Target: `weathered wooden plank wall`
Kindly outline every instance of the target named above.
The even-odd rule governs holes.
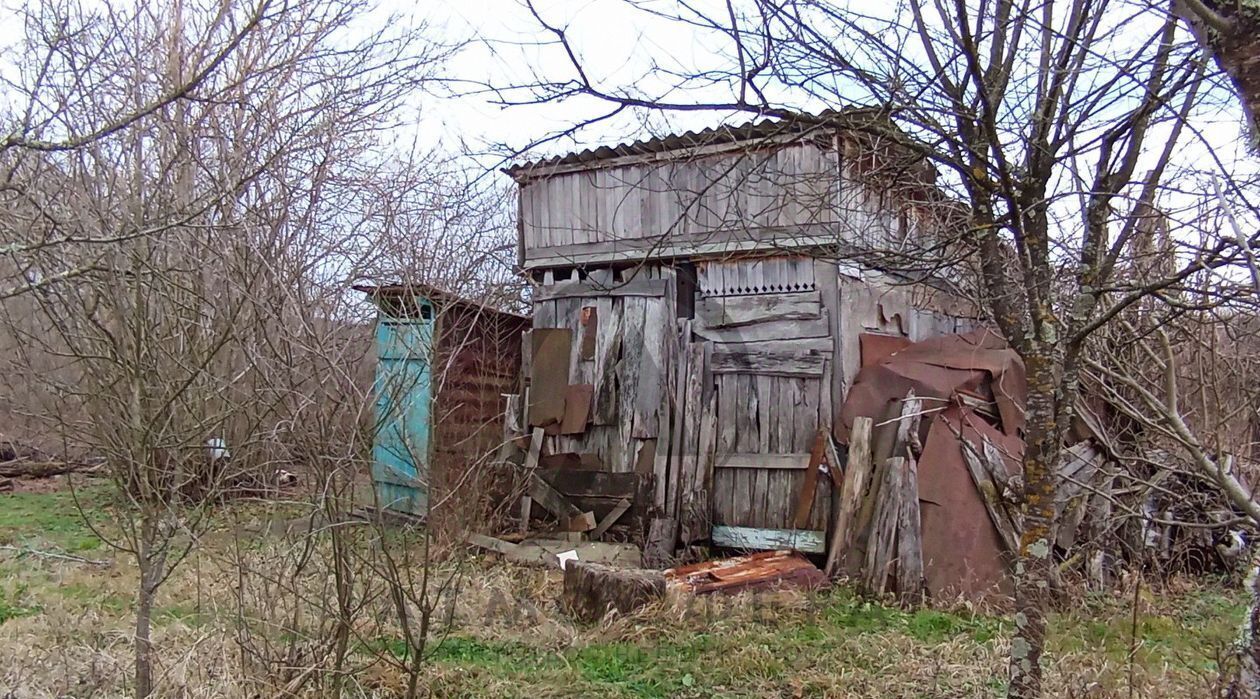
[[[544,259],[588,261],[583,255],[613,259],[616,253],[634,249],[626,241],[688,240],[714,242],[724,238],[752,240],[751,230],[776,229],[781,246],[793,243],[783,232],[805,232],[839,222],[842,212],[839,155],[832,147],[814,140],[783,146],[738,148],[714,154],[626,163],[618,166],[563,173],[529,181],[523,184],[520,215],[527,267]],[[646,253],[652,246],[649,241],[642,249]]]

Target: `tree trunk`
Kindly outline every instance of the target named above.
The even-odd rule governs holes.
[[[1210,51],[1217,64],[1230,79],[1243,107],[1255,141],[1260,141],[1260,0],[1195,0],[1176,3],[1178,14],[1185,19],[1202,45]]]
[[[145,699],[153,694],[153,648],[151,638],[152,613],[154,597],[164,573],[165,553],[153,553],[158,533],[158,525],[153,516],[142,515],[140,530],[140,539],[137,543],[138,553],[137,560],[140,578],[138,591],[134,641],[135,659],[135,696],[139,699]]]
[[[1242,628],[1236,652],[1238,664],[1236,672],[1226,692],[1227,699],[1249,699],[1260,696],[1260,549],[1256,549],[1252,554],[1245,588],[1250,596],[1248,612],[1242,624]]]
[[[1053,526],[1055,481],[1053,468],[1059,449],[1060,430],[1057,421],[1057,383],[1051,350],[1038,347],[1025,358],[1028,374],[1028,388],[1026,433],[1027,443],[1023,461],[1025,489],[1024,519],[1015,579],[1015,627],[1011,643],[1008,696],[1012,699],[1027,699],[1041,696],[1041,657],[1044,645],[1046,626],[1045,612],[1049,599],[1051,555],[1050,534]]]

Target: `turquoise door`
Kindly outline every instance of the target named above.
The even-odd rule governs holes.
[[[377,326],[376,419],[372,475],[378,506],[418,516],[426,515],[428,502],[428,468],[431,443],[431,389],[430,363],[432,336],[432,313],[427,301],[417,299],[421,307],[420,319],[379,318]]]

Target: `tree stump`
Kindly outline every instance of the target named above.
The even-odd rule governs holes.
[[[562,606],[574,617],[584,621],[598,621],[611,609],[623,614],[632,612],[665,595],[665,579],[662,571],[639,569],[623,569],[592,563],[569,561],[565,567],[563,585]]]

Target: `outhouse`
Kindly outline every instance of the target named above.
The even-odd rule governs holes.
[[[373,386],[375,405],[372,480],[378,507],[426,518],[435,495],[466,488],[473,497],[480,486],[478,477],[502,440],[503,395],[518,391],[521,333],[530,323],[525,316],[467,299],[428,285],[357,285],[353,288],[371,297],[378,309],[375,338],[377,364]],[[456,500],[466,504],[470,497]]]

